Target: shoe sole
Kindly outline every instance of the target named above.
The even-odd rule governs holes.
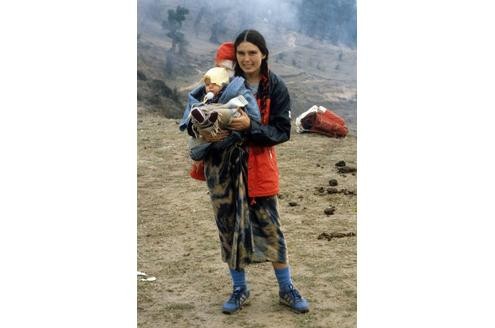
[[[205,121],[205,118],[203,114],[199,109],[196,108],[191,111],[191,115],[194,117],[197,122],[201,123]]]
[[[209,118],[208,116],[208,120],[210,123],[214,123],[217,119],[218,117],[218,113],[216,112],[211,112]]]
[[[285,300],[279,299],[279,303],[286,306],[290,308],[290,310],[296,313],[305,313],[309,312],[309,309],[299,310],[298,310],[294,308],[289,304],[284,301]]]

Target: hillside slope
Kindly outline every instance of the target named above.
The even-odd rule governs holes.
[[[286,30],[276,33],[274,28],[265,24],[257,24],[253,26],[264,33],[270,51],[269,60],[270,68],[282,77],[286,83],[291,96],[294,117],[316,104],[332,109],[344,118],[352,131],[356,132],[356,109],[357,99],[356,64],[357,54],[355,49],[339,46],[292,31]],[[156,21],[144,21],[137,43],[138,49],[137,67],[139,72],[145,76],[147,80],[138,80],[138,104],[146,109],[162,112],[168,117],[180,118],[186,99],[187,92],[200,82],[201,77],[212,65],[217,44],[210,42],[208,30],[195,33],[191,20],[186,20],[183,31],[188,42],[186,55],[174,55],[170,54],[171,40]],[[152,80],[159,80],[176,92],[175,96],[182,104],[171,100],[166,91],[153,88]],[[173,73],[167,73],[165,69],[167,58],[173,58]],[[233,38],[235,33],[226,38]]]

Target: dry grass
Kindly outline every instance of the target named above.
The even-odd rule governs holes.
[[[138,327],[223,327],[227,326],[248,327],[356,327],[356,237],[322,240],[316,239],[321,232],[356,232],[356,196],[341,194],[320,194],[316,189],[328,186],[328,179],[335,178],[339,183],[338,187],[356,191],[356,177],[352,175],[343,176],[338,174],[334,165],[339,159],[355,166],[356,154],[356,138],[352,136],[342,139],[334,139],[312,134],[299,135],[294,133],[290,141],[277,147],[281,180],[280,214],[288,245],[294,281],[303,294],[311,302],[311,312],[304,315],[295,314],[278,304],[277,283],[269,263],[250,266],[247,270],[253,297],[250,304],[237,314],[229,316],[220,313],[221,306],[231,290],[227,266],[221,261],[218,237],[205,184],[188,177],[189,161],[186,148],[187,136],[179,131],[176,121],[141,112],[138,116],[138,269],[156,277],[154,282],[138,282]],[[331,204],[336,207],[335,215],[327,216],[322,211]],[[289,206],[289,202],[297,202],[298,206]]]

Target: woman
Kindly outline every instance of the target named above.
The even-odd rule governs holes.
[[[244,77],[247,85],[255,94],[261,115],[261,123],[250,119],[246,113],[242,112],[240,117],[232,119],[230,130],[237,131],[226,138],[228,132],[219,133],[216,137],[202,136],[215,145],[205,159],[205,173],[216,218],[222,249],[222,258],[229,266],[233,284],[233,293],[223,306],[223,312],[230,314],[240,309],[249,298],[250,292],[247,286],[244,268],[247,264],[271,261],[280,288],[279,295],[280,302],[301,313],[309,311],[309,304],[300,294],[292,283],[288,261],[286,241],[280,226],[277,195],[279,191],[278,170],[274,146],[290,139],[291,124],[290,115],[290,98],[284,82],[268,69],[268,50],[263,36],[255,30],[245,30],[235,39],[235,75]]]

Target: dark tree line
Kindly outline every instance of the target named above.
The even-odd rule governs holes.
[[[356,46],[357,37],[356,0],[304,0],[299,4],[298,12],[299,32],[322,39],[328,40],[334,43],[342,43],[352,47]]]
[[[356,47],[357,35],[356,0],[285,0],[284,10],[278,11],[270,8],[261,14],[257,11],[247,12],[236,7],[241,1],[232,1],[233,4],[224,3],[212,5],[209,1],[199,0],[193,18],[187,8],[181,6],[171,9],[166,0],[137,0],[140,13],[140,23],[145,17],[158,21],[167,32],[167,37],[172,39],[172,52],[178,52],[183,56],[187,42],[182,31],[183,24],[191,22],[197,37],[201,33],[209,33],[209,40],[213,43],[219,43],[228,35],[233,33],[231,29],[238,30],[255,26],[262,17],[267,17],[277,30],[285,28],[337,44],[342,44],[352,47]]]

